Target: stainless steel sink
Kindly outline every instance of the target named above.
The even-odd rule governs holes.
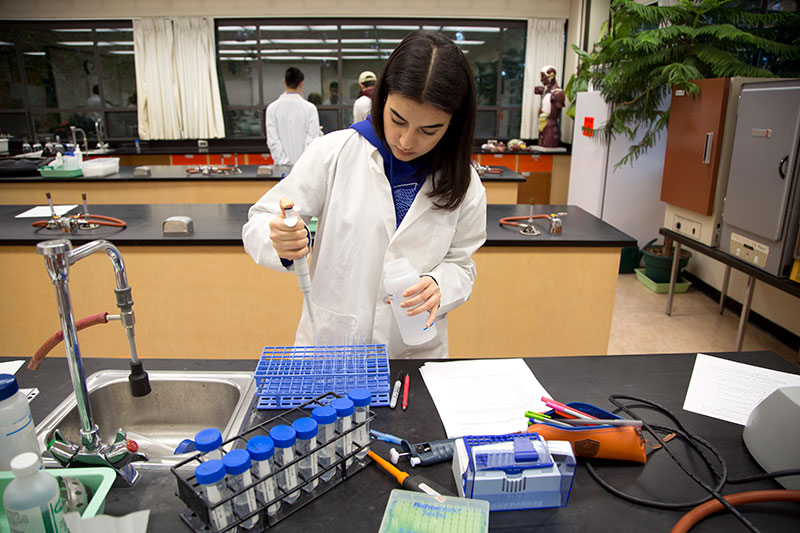
[[[94,373],[87,377],[87,387],[94,421],[100,429],[100,436],[104,442],[112,442],[118,428],[123,428],[131,439],[137,442],[140,450],[150,458],[149,463],[133,463],[137,469],[148,466],[169,466],[187,458],[189,454],[173,455],[175,449],[183,439],[192,439],[198,431],[211,427],[220,429],[224,441],[242,432],[254,400],[256,384],[250,372],[153,371],[149,371],[152,393],[139,398],[131,396],[127,371],[107,370]],[[69,441],[80,443],[80,425],[74,392],[68,397],[36,427],[37,437],[43,450],[52,439],[54,431],[58,428]]]

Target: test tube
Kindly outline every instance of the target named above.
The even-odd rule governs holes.
[[[212,509],[213,505],[228,497],[228,490],[225,480],[226,470],[222,461],[214,459],[202,463],[195,468],[195,478],[209,505],[209,515],[210,525],[217,530],[220,530],[227,527],[233,523],[234,518],[230,500]]]
[[[368,445],[370,441],[369,424],[367,421],[369,413],[369,407],[371,403],[371,393],[367,388],[353,389],[348,395],[354,404],[353,425],[364,423],[354,431],[354,441],[357,446],[367,446],[356,454],[356,458],[360,460],[367,456],[369,449]]]
[[[316,437],[318,433],[318,424],[313,418],[307,417],[303,417],[294,421],[292,426],[297,435],[296,450],[302,457],[298,464],[298,471],[301,478],[305,481],[317,475],[318,471],[318,467],[316,459],[316,453],[311,454],[311,449],[316,447]],[[302,487],[304,491],[311,492],[318,484],[318,477],[307,483]]]
[[[232,498],[234,513],[240,519],[258,510],[253,488],[243,490],[252,483],[250,471],[251,465],[251,459],[247,450],[235,449],[226,454],[222,460],[226,470],[229,486],[236,495]],[[257,514],[241,521],[240,526],[249,530],[255,526],[259,518]]]
[[[324,447],[317,452],[319,465],[323,470],[321,477],[324,483],[328,481],[335,475],[335,470],[331,466],[335,460],[335,444],[332,442],[335,437],[335,425],[337,418],[337,414],[335,409],[329,406],[320,406],[312,409],[312,416],[318,424],[317,444]]]
[[[222,460],[222,453],[221,449],[222,441],[222,437],[220,431],[215,428],[207,428],[197,433],[194,440],[196,449],[204,455],[199,456],[201,461],[218,460]]]
[[[294,445],[296,441],[296,433],[294,429],[287,425],[277,425],[270,430],[270,436],[273,440],[275,449],[274,458],[277,466],[283,467],[277,474],[279,488],[280,487],[286,494],[283,499],[286,503],[292,504],[299,495],[299,491],[289,492],[298,486],[297,468],[296,464],[285,466],[295,460],[294,451]]]
[[[257,436],[250,439],[246,445],[246,449],[249,453],[252,460],[252,472],[257,478],[261,479],[273,473],[274,469],[273,464],[274,444],[271,438],[266,436]],[[265,479],[256,486],[256,496],[258,501],[264,505],[277,497],[276,477],[272,475],[269,479]],[[275,514],[280,506],[280,499],[277,502],[267,507],[267,513],[271,516]]]
[[[343,458],[352,452],[352,433],[347,433],[352,427],[352,421],[354,410],[354,405],[353,401],[347,398],[336,398],[329,403],[337,411],[337,424],[336,429],[340,436],[336,445],[336,450]],[[345,463],[345,468],[349,467],[352,462],[352,458],[348,458]]]

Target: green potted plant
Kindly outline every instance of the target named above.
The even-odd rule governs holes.
[[[612,107],[608,121],[592,131],[604,142],[621,134],[631,140],[630,150],[616,165],[630,164],[654,145],[668,123],[670,110],[663,110],[663,104],[674,86],[695,97],[700,92],[693,80],[708,78],[742,76],[755,77],[800,76],[800,14],[783,12],[755,13],[746,10],[748,3],[740,0],[683,0],[672,6],[643,5],[632,0],[613,0],[611,14],[600,39],[588,53],[573,45],[573,49],[579,57],[579,67],[564,89],[571,103],[567,113],[574,118],[574,105],[578,92],[585,91],[590,83]]]

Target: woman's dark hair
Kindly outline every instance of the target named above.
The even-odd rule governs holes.
[[[415,31],[404,38],[383,66],[374,92],[371,113],[374,129],[381,140],[385,142],[383,113],[388,94],[397,94],[421,103],[428,103],[451,115],[451,121],[445,134],[427,156],[430,161],[430,170],[433,175],[433,190],[431,196],[437,199],[433,202],[438,208],[453,209],[459,206],[465,197],[470,182],[471,158],[476,111],[476,91],[472,70],[464,55],[455,43],[444,35],[423,31]]]

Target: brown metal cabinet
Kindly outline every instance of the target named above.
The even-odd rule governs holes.
[[[694,98],[680,90],[673,88],[661,194],[661,200],[669,204],[681,207],[703,215],[711,215],[713,211],[723,134],[730,84],[730,78],[713,78],[694,81],[700,86],[700,94]]]

